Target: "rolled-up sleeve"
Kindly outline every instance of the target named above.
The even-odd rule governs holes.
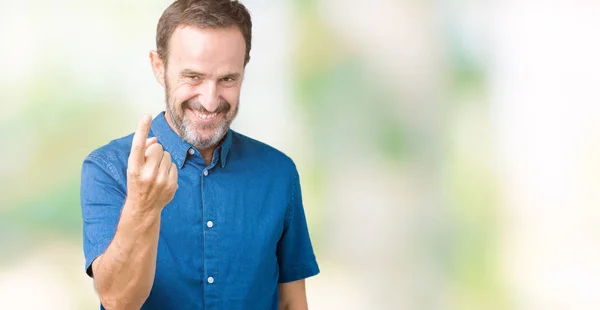
[[[309,234],[305,213],[303,206],[298,172],[294,167],[294,171],[291,184],[292,187],[290,201],[286,215],[284,229],[282,236],[278,243],[277,250],[277,255],[279,267],[279,282],[284,283],[304,279],[316,275],[320,272],[313,249]]]
[[[92,277],[91,263],[104,252],[114,237],[120,214],[126,195],[124,188],[117,180],[118,177],[115,169],[100,156],[92,153],[84,160],[82,168],[80,197],[81,203],[83,222],[83,243],[85,259],[85,269],[87,274]]]

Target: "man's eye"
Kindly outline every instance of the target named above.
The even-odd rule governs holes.
[[[224,82],[229,83],[235,81],[235,79],[231,77],[226,77],[222,79]]]
[[[201,79],[200,76],[192,75],[188,75],[190,76],[183,76],[183,78],[185,81],[192,82],[197,82]]]

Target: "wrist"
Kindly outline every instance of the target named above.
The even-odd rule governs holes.
[[[160,215],[163,208],[156,208],[151,206],[145,205],[142,203],[138,202],[134,199],[127,198],[124,205],[122,212],[133,218],[138,219],[145,219],[156,220],[160,219]]]

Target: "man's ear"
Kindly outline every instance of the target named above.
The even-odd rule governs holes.
[[[156,50],[152,50],[151,52],[150,50],[149,56],[153,72],[156,79],[164,88],[165,85],[165,68],[164,63],[160,57],[159,56]]]

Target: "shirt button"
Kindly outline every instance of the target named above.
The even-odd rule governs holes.
[[[190,155],[194,155],[195,153],[194,149],[191,149],[191,147],[188,151],[188,152]]]
[[[204,170],[203,174],[205,175],[203,176],[208,176],[209,172],[207,168],[206,170]]]
[[[214,283],[214,278],[212,277],[208,277],[207,280],[208,283],[210,284]]]
[[[207,225],[208,228],[212,228],[213,226],[213,222],[212,221],[208,221],[206,225]]]

